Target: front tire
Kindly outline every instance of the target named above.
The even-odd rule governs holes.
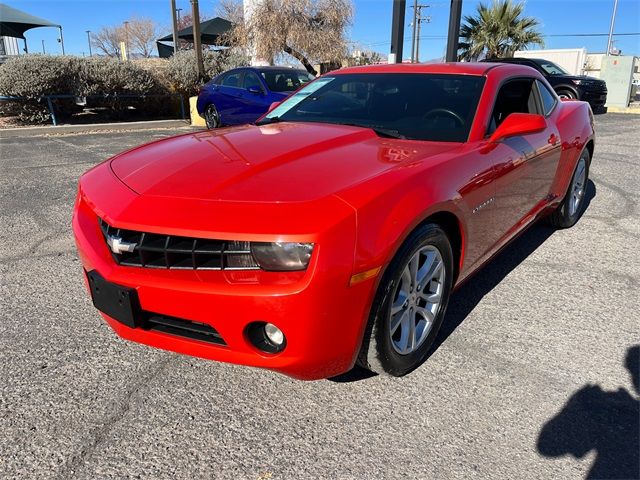
[[[561,89],[557,91],[557,94],[560,99],[577,99],[577,95],[572,91],[567,89]]]
[[[453,270],[453,257],[450,242],[445,232],[437,224],[425,224],[414,231],[401,247],[387,269],[381,281],[373,303],[358,362],[362,366],[374,372],[394,376],[403,376],[419,366],[426,356],[437,334],[444,317],[452,286]]]
[[[558,228],[570,228],[578,221],[584,210],[590,162],[590,155],[589,150],[585,148],[581,154],[574,170],[569,188],[562,202],[552,214],[548,218],[548,222],[552,225]]]
[[[214,104],[209,104],[206,108],[204,112],[204,118],[206,125],[208,129],[214,129],[221,126],[220,116]]]

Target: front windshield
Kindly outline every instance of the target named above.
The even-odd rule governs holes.
[[[278,70],[272,69],[268,69],[260,72],[260,73],[271,91],[276,92],[290,92],[298,90],[303,85],[309,82],[315,78],[307,72],[299,70],[287,69]]]
[[[562,68],[553,62],[544,60],[538,63],[544,71],[549,75],[568,75],[568,73]]]
[[[484,76],[388,73],[363,73],[359,74],[340,74],[322,77],[307,85],[270,112],[258,124],[265,124],[278,121],[299,122],[314,122],[353,125],[372,129],[382,136],[420,140],[462,142],[467,139],[484,82]]]

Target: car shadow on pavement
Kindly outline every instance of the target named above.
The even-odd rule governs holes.
[[[452,295],[440,331],[423,363],[434,354],[446,340],[463,322],[483,298],[487,294],[495,287],[514,269],[519,265],[557,230],[541,221],[532,226],[491,260],[456,291]],[[329,379],[336,382],[351,382],[365,379],[376,375],[367,370],[357,366],[350,371]],[[588,208],[591,201],[596,195],[596,185],[589,179],[587,186],[584,213]]]
[[[613,391],[606,391],[597,385],[586,385],[571,396],[561,411],[546,423],[541,429],[537,443],[537,449],[543,456],[552,458],[568,455],[578,458],[584,457],[588,452],[595,450],[595,460],[586,478],[593,479],[640,479],[640,345],[636,345],[628,349],[624,365],[630,373],[634,391],[630,392],[623,388]]]

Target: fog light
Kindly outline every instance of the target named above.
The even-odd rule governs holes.
[[[249,342],[258,349],[266,353],[274,354],[282,352],[286,348],[287,342],[285,335],[279,328],[272,324],[262,321],[257,321],[249,324],[246,329],[246,337]]]
[[[284,336],[282,331],[277,327],[271,323],[267,323],[264,327],[265,333],[267,337],[276,347],[280,347],[284,341]]]

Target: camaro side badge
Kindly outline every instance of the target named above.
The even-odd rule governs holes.
[[[114,254],[121,254],[124,252],[133,252],[136,246],[136,243],[127,242],[123,242],[122,238],[114,236],[107,236],[107,243],[110,248]]]
[[[472,212],[473,214],[477,213],[477,212],[490,204],[494,201],[494,197],[492,197],[490,198],[473,209]]]

